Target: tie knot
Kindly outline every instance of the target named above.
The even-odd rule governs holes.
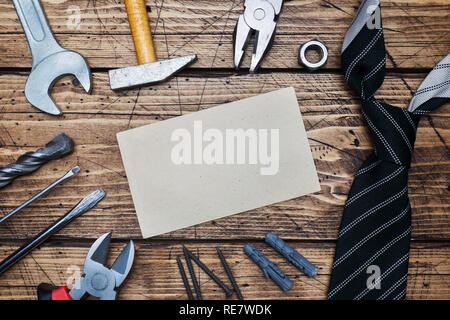
[[[410,166],[416,134],[416,130],[419,120],[419,116],[410,113],[405,109],[400,108],[385,104],[373,99],[363,101],[363,115],[368,124],[369,129],[374,142],[377,157],[381,160],[392,162],[404,166]]]

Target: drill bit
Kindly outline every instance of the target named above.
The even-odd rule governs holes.
[[[15,163],[7,165],[6,167],[0,167],[0,189],[10,183],[16,178],[33,172],[51,160],[57,159],[69,154],[73,151],[74,144],[72,139],[64,133],[57,136],[44,147],[34,152],[29,152],[19,157]]]

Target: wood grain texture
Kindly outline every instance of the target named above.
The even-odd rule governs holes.
[[[252,75],[232,70],[232,34],[235,22],[243,7],[243,1],[187,0],[146,1],[152,10],[149,14],[159,58],[197,53],[200,60],[193,66],[164,84],[116,93],[109,90],[107,69],[137,64],[123,2],[117,0],[41,1],[57,38],[64,47],[78,51],[86,56],[93,70],[93,93],[87,96],[76,80],[68,76],[57,82],[52,94],[64,113],[60,118],[46,115],[28,105],[23,90],[31,64],[29,50],[11,1],[0,0],[0,166],[13,162],[22,154],[41,147],[60,132],[65,132],[75,140],[75,153],[46,165],[34,174],[17,179],[9,186],[0,190],[0,215],[5,214],[76,165],[81,165],[82,171],[0,227],[0,258],[4,257],[64,214],[84,196],[102,185],[108,195],[97,207],[76,220],[0,277],[0,299],[35,299],[36,284],[45,281],[63,286],[70,275],[66,271],[69,266],[82,266],[87,249],[98,236],[109,230],[113,230],[112,261],[129,238],[137,240],[137,256],[133,270],[119,294],[119,299],[185,299],[185,294],[174,256],[181,254],[181,245],[185,244],[226,280],[214,247],[222,248],[247,299],[324,299],[326,295],[336,239],[344,204],[355,173],[372,150],[372,143],[360,112],[360,101],[344,82],[340,69],[340,49],[345,32],[359,4],[358,0],[295,0],[286,2],[279,21],[277,37],[260,73]],[[289,86],[295,87],[321,185],[321,192],[184,229],[142,241],[116,138],[118,132]],[[449,103],[421,120],[409,180],[409,194],[413,210],[411,255],[407,299],[450,299],[450,194]],[[445,0],[382,1],[389,73],[377,96],[385,102],[406,108],[412,96],[431,67],[450,51],[449,3]],[[281,263],[281,267],[295,282],[294,288],[285,295],[244,255],[242,248],[249,241],[256,244],[272,260]],[[261,241],[269,230],[279,234],[319,267],[319,275],[314,279],[307,278]],[[330,49],[330,59],[325,69],[317,73],[308,73],[298,66],[296,57],[299,45],[313,38],[324,41]],[[205,298],[221,299],[225,296],[203,273],[197,270]],[[68,24],[68,6],[77,4],[82,12],[79,28],[71,29]],[[243,64],[248,66],[250,49]]]
[[[158,58],[163,59],[169,56],[178,56],[198,54],[200,60],[193,66],[199,68],[233,68],[232,52],[233,42],[232,35],[238,16],[243,12],[243,1],[199,0],[154,0],[146,2],[151,9],[149,14]],[[133,42],[123,2],[116,0],[93,1],[87,0],[75,1],[81,14],[81,20],[79,24],[72,18],[73,12],[68,9],[75,4],[71,0],[51,1],[47,0],[42,2],[50,23],[58,41],[66,48],[78,51],[86,57],[92,67],[100,68],[122,67],[136,64]],[[450,35],[448,28],[450,5],[446,0],[397,0],[383,2],[383,20],[387,48],[389,53],[388,66],[398,68],[431,68],[439,61],[442,54],[450,51]],[[280,16],[274,45],[263,63],[262,68],[299,68],[297,56],[300,45],[315,38],[323,42],[329,47],[330,57],[327,68],[339,68],[341,47],[344,35],[356,12],[359,2],[354,0],[294,0],[285,2],[283,10]],[[1,47],[0,67],[29,67],[31,63],[30,55],[24,35],[11,1],[7,0],[0,0],[0,43],[8,44]],[[248,49],[242,65],[249,67],[251,48]]]
[[[363,160],[373,149],[361,116],[359,102],[345,86],[340,75],[321,74],[317,75],[276,73],[238,76],[217,73],[210,78],[190,75],[180,76],[167,83],[138,90],[125,92],[126,96],[110,94],[105,73],[94,73],[94,92],[89,96],[83,95],[68,82],[60,82],[55,91],[54,97],[68,107],[61,119],[35,112],[22,95],[3,99],[5,120],[0,120],[1,140],[0,158],[2,163],[12,162],[25,150],[33,150],[46,143],[46,139],[63,131],[75,139],[76,147],[74,155],[52,163],[36,173],[17,180],[2,192],[0,212],[6,213],[73,166],[79,165],[84,169],[81,173],[7,223],[10,230],[4,234],[20,236],[36,233],[75,204],[81,195],[88,194],[100,183],[109,196],[95,209],[59,233],[68,237],[94,237],[103,230],[115,229],[115,238],[139,237],[140,233],[114,133],[212,106],[292,85],[296,90],[323,191],[315,194],[171,233],[163,237],[194,239],[261,238],[270,230],[277,230],[281,235],[290,239],[311,239],[334,240],[339,226],[342,209],[354,175]],[[421,122],[415,147],[415,155],[409,182],[414,221],[413,237],[419,239],[450,239],[449,221],[448,184],[450,177],[450,162],[446,147],[450,131],[448,124],[450,106],[445,106],[433,113],[431,124],[425,117]],[[380,93],[388,102],[405,107],[411,95],[408,87],[417,88],[424,75],[408,75],[401,79],[396,76],[389,77]],[[0,92],[20,91],[27,77],[20,75],[1,76]]]
[[[219,278],[231,287],[215,250],[216,245],[222,249],[245,299],[263,300],[268,298],[293,299],[324,299],[326,295],[334,250],[334,244],[326,242],[316,243],[290,242],[292,246],[303,254],[318,267],[318,275],[310,279],[285,261],[283,257],[264,243],[255,244],[271,260],[278,263],[280,267],[295,284],[287,293],[283,293],[273,281],[265,279],[262,272],[242,251],[245,242],[221,243],[207,242],[187,245]],[[57,285],[64,285],[77,269],[81,267],[89,247],[89,243],[78,243],[67,240],[63,243],[57,242],[43,246],[11,268],[6,277],[0,277],[0,298],[20,298],[35,299],[37,285],[43,281]],[[118,299],[186,299],[186,293],[177,267],[176,256],[182,254],[182,244],[178,242],[140,241],[136,244],[137,254],[132,271],[119,292]],[[450,263],[448,259],[450,244],[437,242],[432,245],[424,243],[414,243],[411,248],[409,268],[407,297],[411,299],[450,299],[450,287],[446,284],[450,271]],[[204,299],[225,299],[225,294],[207,275],[194,264],[194,268]],[[109,259],[110,265],[125,245],[124,241],[112,244]],[[0,253],[8,252],[13,249],[8,244],[0,243]],[[185,260],[181,259],[186,269]]]

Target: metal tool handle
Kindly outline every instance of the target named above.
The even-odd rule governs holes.
[[[33,57],[33,68],[52,53],[55,53],[63,50],[54,37],[51,30],[39,0],[13,0],[14,5],[23,28]]]
[[[157,60],[156,54],[152,38],[145,2],[145,0],[125,0],[125,4],[129,22],[134,42],[138,63],[141,64],[156,62]]]
[[[72,220],[67,218],[68,214],[61,218],[45,230],[39,234],[27,243],[18,249],[0,263],[0,275],[4,272],[14,264],[35,248],[41,244],[52,235],[60,230]]]

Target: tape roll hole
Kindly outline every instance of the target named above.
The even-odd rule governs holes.
[[[300,49],[299,62],[312,71],[316,70],[322,67],[326,64],[328,57],[328,51],[325,45],[315,39],[304,44]]]

